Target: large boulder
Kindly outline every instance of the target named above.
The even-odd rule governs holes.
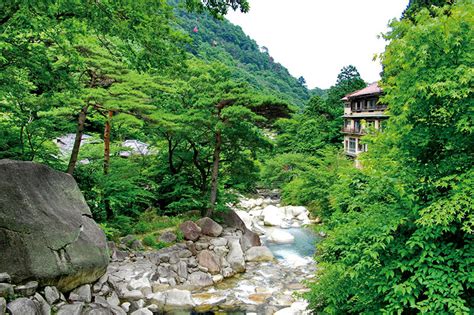
[[[261,246],[261,241],[258,235],[247,228],[246,225],[235,211],[231,210],[226,211],[222,211],[217,214],[220,218],[223,223],[224,221],[227,226],[236,228],[242,231],[243,233],[241,240],[241,245],[244,251],[251,247],[256,246]]]
[[[197,221],[196,223],[201,229],[202,234],[214,237],[218,237],[222,232],[224,228],[213,220],[207,217],[204,217]]]
[[[246,269],[244,255],[240,244],[239,239],[229,239],[229,252],[226,258],[231,268],[236,272],[244,272]]]
[[[246,251],[245,256],[246,261],[256,262],[267,261],[272,261],[274,258],[274,256],[268,247],[264,246],[257,246],[251,248]]]
[[[268,241],[271,242],[278,244],[286,244],[293,243],[294,241],[294,236],[286,231],[280,230],[279,231],[278,229],[271,232],[268,238]]]
[[[199,252],[197,256],[198,264],[208,269],[209,273],[213,274],[217,274],[219,273],[221,269],[218,256],[212,252],[208,250],[204,250],[200,252]]]
[[[284,210],[275,206],[271,205],[268,205],[262,212],[262,214],[264,218],[264,224],[270,226],[280,226],[282,223],[285,216]]]
[[[41,285],[54,285],[65,292],[83,284],[93,282],[105,273],[108,262],[107,248],[105,235],[95,222],[82,194],[72,176],[35,163],[7,160],[0,160],[0,247],[2,251],[0,258],[0,271],[10,274],[14,283],[18,283],[33,279],[39,281]]]

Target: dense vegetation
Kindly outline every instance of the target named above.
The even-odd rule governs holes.
[[[132,233],[144,234],[144,244],[157,248],[165,245],[156,242],[155,230],[177,226],[182,220],[219,211],[240,192],[252,192],[257,185],[281,188],[285,203],[306,205],[322,219],[326,237],[317,248],[318,273],[306,296],[315,312],[334,314],[357,313],[396,313],[469,314],[474,309],[473,112],[472,88],[474,9],[471,1],[411,1],[401,20],[391,22],[386,51],[380,56],[384,67],[382,86],[390,117],[383,132],[365,136],[370,151],[361,156],[363,168],[358,170],[341,152],[342,96],[366,85],[353,65],[344,67],[330,90],[306,90],[303,78],[295,79],[238,28],[218,18],[230,8],[248,11],[248,2],[243,0],[185,1],[187,10],[200,11],[202,16],[169,5],[164,1],[103,1],[57,0],[31,1],[13,0],[0,3],[0,157],[44,163],[75,176],[95,216],[109,237]],[[54,141],[67,133],[75,137],[70,149],[60,152]],[[122,144],[131,138],[149,144],[142,154]]]
[[[259,47],[257,43],[244,33],[240,27],[232,24],[228,21],[215,19],[210,15],[194,13],[181,9],[177,6],[176,13],[179,24],[184,32],[190,34],[192,40],[186,49],[198,58],[212,62],[220,62],[232,69],[231,75],[234,79],[246,81],[259,92],[268,95],[273,95],[277,98],[302,108],[309,98],[310,94],[305,85],[304,78],[297,79],[291,76],[284,66],[274,61],[266,47]]]
[[[331,118],[331,108],[326,107],[315,116],[308,113],[295,116],[286,122],[278,139],[281,151],[287,152],[268,162],[265,167],[270,184],[282,187],[286,203],[306,203],[324,222],[323,228],[328,236],[318,247],[317,260],[320,266],[316,279],[310,283],[311,292],[306,295],[316,312],[334,314],[357,313],[372,314],[376,313],[397,314],[417,313],[442,314],[470,314],[474,308],[474,270],[473,147],[473,109],[472,80],[474,8],[471,1],[459,1],[451,6],[435,7],[428,3],[425,8],[414,0],[415,8],[408,8],[409,17],[391,23],[391,31],[385,36],[390,42],[381,58],[384,66],[382,85],[385,93],[382,102],[388,105],[390,118],[383,132],[366,136],[370,151],[361,157],[363,168],[357,169],[336,150],[341,145],[330,145],[328,127],[321,123],[321,129],[307,122],[326,116]]]

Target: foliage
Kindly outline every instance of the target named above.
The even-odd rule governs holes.
[[[152,247],[157,250],[167,247],[170,245],[165,242],[159,241],[156,240],[156,236],[151,234],[144,236],[143,240],[143,244],[147,246]]]
[[[444,9],[421,10],[415,17],[416,23],[406,19],[391,23],[392,30],[386,37],[391,41],[382,57],[384,68],[384,103],[388,104],[391,116],[383,133],[367,138],[371,149],[362,159],[363,169],[350,171],[342,169],[336,174],[337,180],[326,189],[330,211],[324,217],[328,230],[328,238],[319,245],[317,259],[321,265],[316,280],[310,283],[312,290],[307,296],[314,310],[325,313],[405,313],[468,314],[474,306],[473,268],[474,254],[472,229],[473,221],[472,106],[472,45],[468,44],[472,37],[473,7],[469,1],[460,1],[450,8],[450,14],[445,14]]]

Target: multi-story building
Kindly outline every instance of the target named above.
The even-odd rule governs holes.
[[[361,153],[367,151],[367,144],[362,144],[361,137],[371,130],[381,130],[383,126],[383,121],[389,117],[383,113],[387,106],[379,103],[379,98],[383,92],[376,82],[362,89],[349,94],[342,99],[345,103],[344,112],[344,124],[342,131],[344,134],[344,150],[346,154],[354,158]]]

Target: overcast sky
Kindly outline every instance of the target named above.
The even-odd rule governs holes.
[[[355,65],[366,82],[378,81],[381,68],[379,61],[373,61],[374,54],[384,51],[385,41],[376,36],[386,31],[388,22],[394,18],[399,18],[402,12],[408,4],[408,0],[249,0],[251,7],[250,12],[246,14],[231,12],[226,16],[231,22],[241,26],[245,32],[261,46],[266,46],[276,61],[287,67],[294,77],[304,76],[309,88],[319,87],[327,88],[334,84],[338,74],[343,66],[351,64]]]

